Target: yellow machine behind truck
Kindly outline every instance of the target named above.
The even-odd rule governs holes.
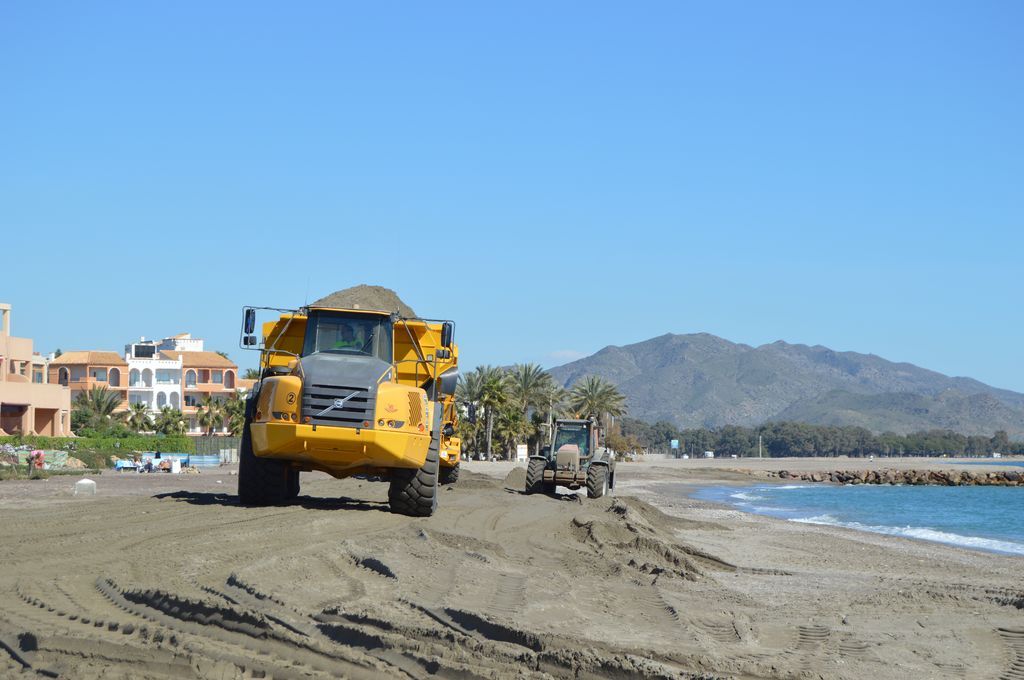
[[[261,350],[260,378],[247,401],[240,453],[238,496],[243,505],[265,505],[281,503],[298,496],[300,472],[319,470],[338,478],[362,474],[389,480],[389,499],[392,512],[427,517],[436,509],[439,478],[457,478],[459,458],[454,397],[458,374],[458,350],[453,341],[454,324],[450,321],[404,318],[387,311],[310,307],[294,310],[248,307],[244,308],[241,347]],[[271,310],[279,318],[262,324],[262,339],[255,335],[257,310]]]

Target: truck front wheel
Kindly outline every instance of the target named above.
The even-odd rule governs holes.
[[[239,445],[239,502],[243,505],[277,505],[286,501],[288,497],[288,468],[280,461],[257,458],[253,451],[252,438],[249,434],[249,422],[247,421],[242,436],[242,441]]]
[[[608,488],[608,470],[607,466],[593,464],[589,466],[587,473],[587,494],[589,498],[599,498],[607,494]]]
[[[238,498],[241,505],[250,506],[260,506],[280,504],[286,500],[289,488],[288,469],[282,461],[258,458],[253,452],[250,432],[251,406],[247,405],[246,414],[239,450]]]
[[[425,463],[421,468],[415,470],[401,469],[392,470],[389,493],[391,512],[416,517],[427,517],[432,515],[437,506],[439,458],[437,449],[432,445],[428,451]]]
[[[527,470],[525,488],[525,493],[528,494],[542,493],[545,489],[543,475],[547,462],[538,458],[539,459],[530,459]]]

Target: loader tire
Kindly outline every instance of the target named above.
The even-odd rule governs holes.
[[[589,466],[587,473],[587,494],[588,498],[599,498],[605,495],[608,489],[608,468],[604,465],[592,465]]]
[[[280,504],[288,498],[288,468],[282,461],[259,458],[253,453],[250,430],[253,399],[247,405],[239,452],[238,495],[240,504],[246,506],[260,506]]]
[[[428,517],[432,515],[437,506],[439,467],[438,449],[431,445],[428,451],[425,463],[421,468],[413,470],[405,469],[396,469],[392,471],[389,492],[390,509],[394,513],[417,517]]]
[[[460,474],[460,464],[458,463],[453,467],[440,467],[440,484],[453,484],[458,481]]]
[[[531,459],[528,464],[525,487],[525,494],[531,494],[540,493],[545,491],[545,486],[543,476],[544,471],[546,467],[546,461],[538,459]]]

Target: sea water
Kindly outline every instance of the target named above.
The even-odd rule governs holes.
[[[842,486],[827,484],[793,484],[789,485],[760,485],[749,487],[712,487],[702,489],[692,495],[699,499],[730,504],[742,510],[803,523],[838,526],[884,534],[894,535],[1013,555],[1024,556],[1024,488],[979,486],[905,486],[871,485]]]

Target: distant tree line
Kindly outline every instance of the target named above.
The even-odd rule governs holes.
[[[949,430],[931,430],[902,435],[890,432],[877,435],[863,427],[815,425],[797,422],[770,422],[758,427],[724,426],[717,428],[680,429],[663,420],[653,424],[625,416],[620,420],[621,434],[627,449],[668,452],[671,439],[679,440],[679,453],[702,455],[704,451],[714,451],[717,456],[758,456],[758,437],[765,457],[838,456],[852,456],[883,455],[888,456],[947,455],[956,456],[989,455],[994,452],[1024,455],[1024,441],[1011,441],[1005,431],[998,431],[992,436],[965,435]]]
[[[458,430],[465,451],[490,458],[500,453],[501,457],[512,458],[517,444],[527,444],[532,452],[537,452],[550,435],[553,421],[560,418],[597,418],[607,427],[625,412],[625,399],[615,386],[599,377],[587,376],[574,383],[570,389],[565,389],[537,364],[527,363],[507,367],[481,366],[459,377],[456,399],[461,415]],[[475,422],[468,417],[471,408],[476,415]]]

